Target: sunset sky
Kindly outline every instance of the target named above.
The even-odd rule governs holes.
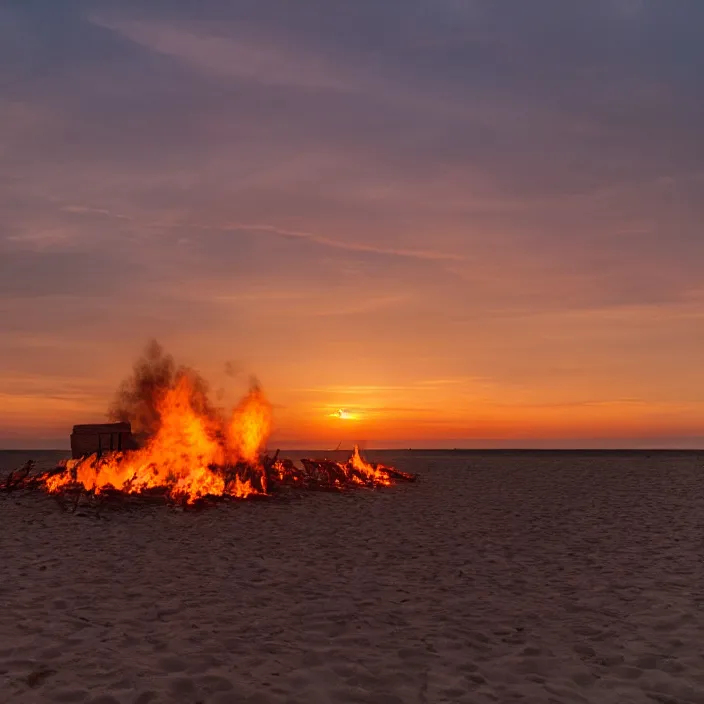
[[[0,447],[66,447],[73,423],[102,421],[115,389],[151,338],[208,378],[218,403],[234,404],[255,373],[275,408],[273,442],[284,447],[329,447],[359,441],[371,447],[695,447],[704,445],[704,6],[702,0],[505,0],[31,0],[0,3]]]

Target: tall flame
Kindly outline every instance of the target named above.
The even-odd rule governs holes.
[[[47,478],[47,488],[54,492],[76,483],[95,493],[111,488],[130,493],[140,493],[150,489],[163,488],[170,496],[191,502],[206,495],[220,495],[247,496],[257,492],[250,480],[236,476],[230,486],[226,488],[226,473],[222,469],[243,459],[257,471],[264,473],[257,454],[268,437],[271,424],[270,407],[259,388],[251,391],[236,410],[229,429],[217,415],[210,415],[194,407],[192,379],[187,375],[182,374],[176,377],[175,386],[163,390],[157,402],[160,423],[156,433],[143,448],[129,453],[113,453],[102,458],[94,455],[85,459],[68,461],[64,472]]]
[[[237,453],[238,459],[248,462],[256,462],[260,452],[264,449],[271,430],[272,410],[271,406],[258,386],[254,386],[242,400],[233,413],[229,428],[229,435],[230,447]]]
[[[379,484],[388,485],[392,483],[388,473],[383,466],[377,466],[370,464],[363,460],[360,454],[359,447],[355,444],[352,456],[349,461],[349,465],[360,474],[367,479]]]
[[[77,487],[100,496],[110,489],[132,494],[154,491],[189,504],[207,496],[228,496],[242,498],[256,494],[268,494],[273,483],[279,486],[341,489],[348,485],[368,486],[389,485],[393,479],[410,479],[414,478],[390,467],[364,462],[356,446],[350,460],[344,464],[326,460],[303,460],[304,470],[299,469],[289,460],[270,459],[263,454],[272,427],[272,408],[258,384],[253,384],[250,390],[234,409],[229,421],[209,403],[206,382],[192,370],[176,366],[171,357],[164,355],[157,343],[152,343],[143,359],[135,365],[134,375],[121,386],[111,412],[112,417],[134,421],[149,437],[141,449],[68,461],[58,470],[32,479],[53,494]]]

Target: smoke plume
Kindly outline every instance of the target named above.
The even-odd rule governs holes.
[[[193,409],[200,414],[213,418],[219,415],[209,400],[209,388],[207,383],[199,373],[191,368],[176,364],[174,358],[164,350],[156,340],[152,340],[147,346],[142,356],[134,363],[132,375],[121,383],[108,412],[109,418],[113,421],[127,421],[131,423],[133,434],[148,437],[154,435],[160,426],[161,420],[159,409],[159,403],[166,391],[173,389],[181,378],[188,377],[191,391],[190,402]]]

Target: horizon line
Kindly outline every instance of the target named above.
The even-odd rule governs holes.
[[[704,443],[700,446],[632,446],[628,445],[620,446],[596,446],[590,447],[582,446],[568,447],[550,446],[538,447],[522,446],[490,447],[486,446],[472,447],[437,447],[429,446],[407,447],[359,447],[361,452],[484,452],[622,452],[704,452]],[[266,452],[296,453],[305,452],[327,453],[334,452],[350,452],[354,451],[354,445],[347,447],[336,448],[296,447],[267,448]],[[53,447],[0,447],[0,452],[30,453],[35,452],[71,452],[71,448]]]

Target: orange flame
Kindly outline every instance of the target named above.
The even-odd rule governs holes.
[[[136,407],[155,430],[142,449],[70,460],[54,471],[31,480],[52,494],[76,487],[99,496],[110,490],[131,494],[140,494],[152,491],[189,504],[208,496],[245,497],[266,494],[277,488],[316,488],[341,490],[350,485],[373,487],[390,485],[397,479],[413,480],[412,476],[379,464],[371,464],[362,459],[357,446],[348,462],[302,460],[303,470],[289,460],[270,459],[263,454],[272,427],[272,406],[256,384],[235,408],[229,422],[209,405],[205,382],[191,370],[181,368],[176,370],[171,357],[162,357],[160,348],[154,348],[145,365],[138,365],[134,383],[123,388],[121,399],[128,408]]]
[[[234,411],[229,428],[229,435],[230,445],[241,460],[252,463],[257,461],[259,453],[263,450],[271,430],[271,424],[272,408],[259,387],[253,387]]]
[[[355,445],[351,459],[349,461],[350,466],[365,477],[375,483],[383,485],[391,485],[392,481],[388,473],[383,466],[375,466],[368,463],[362,459],[359,451],[359,447]]]
[[[78,485],[97,494],[109,488],[131,493],[140,493],[152,489],[163,488],[171,498],[181,498],[190,503],[205,495],[245,497],[258,492],[249,478],[245,479],[235,472],[231,481],[227,481],[227,467],[241,459],[247,461],[258,473],[264,473],[256,455],[268,436],[270,425],[269,405],[258,388],[247,396],[236,410],[230,428],[226,429],[221,419],[194,408],[191,381],[187,375],[180,375],[173,387],[165,390],[157,404],[161,422],[157,432],[142,449],[127,453],[112,453],[100,459],[95,455],[79,460],[69,460],[62,473],[46,478],[46,489],[51,492],[58,492],[70,485]]]

